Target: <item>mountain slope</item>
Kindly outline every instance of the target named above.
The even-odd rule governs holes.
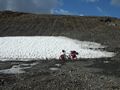
[[[116,18],[107,17],[90,17],[86,16],[82,17],[78,16],[73,16],[47,15],[38,15],[26,13],[23,13],[6,11],[4,12],[0,12],[0,36],[66,36],[72,38],[74,38],[80,40],[93,41],[101,43],[107,45],[115,46],[119,44],[120,44],[120,20]],[[108,18],[110,19],[110,21],[106,21],[107,19]]]

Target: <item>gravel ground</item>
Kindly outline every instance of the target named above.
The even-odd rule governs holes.
[[[111,60],[113,58],[103,58],[99,59],[81,59],[77,61],[69,61],[63,62],[56,60],[48,60],[44,61],[44,60],[39,61],[25,62],[0,62],[0,67],[4,67],[3,69],[9,68],[10,66],[23,63],[25,64],[38,63],[30,68],[26,69],[25,68],[26,73],[18,74],[5,74],[1,73],[0,76],[0,90],[120,90],[120,74],[119,72],[120,68],[119,64],[120,62]]]

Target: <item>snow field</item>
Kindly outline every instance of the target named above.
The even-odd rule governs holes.
[[[98,49],[103,48],[105,48],[106,47],[101,45],[101,44],[93,42],[81,41],[60,36],[57,37],[53,36],[32,36],[26,37],[28,36],[23,37],[19,36],[21,37],[0,37],[0,60],[4,61],[7,60],[11,59],[14,60],[18,60],[20,57],[20,60],[28,61],[32,59],[46,59],[46,58],[50,59],[54,58],[58,59],[60,55],[62,50],[66,50],[67,54],[68,52],[68,55],[71,50],[75,50],[79,53],[78,58],[96,58],[109,57],[113,57],[115,54],[113,52],[109,52],[101,50]]]

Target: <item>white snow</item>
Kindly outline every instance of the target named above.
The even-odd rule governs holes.
[[[100,48],[104,48],[106,47],[101,45],[101,44],[93,42],[81,41],[60,36],[57,37],[53,36],[28,36],[30,37],[24,36],[25,37],[19,36],[21,37],[0,37],[0,60],[4,61],[9,60],[15,60],[28,61],[34,59],[46,59],[46,58],[50,59],[54,58],[58,59],[61,53],[61,50],[65,49],[68,53],[72,50],[77,50],[75,51],[79,52],[78,58],[94,58],[109,57],[113,57],[115,54],[113,52],[109,52],[101,50],[98,49]]]
[[[60,69],[55,67],[50,67],[52,68],[48,68],[51,69],[49,70],[56,71]]]
[[[25,72],[23,71],[22,71],[20,67],[18,65],[14,65],[12,68],[3,70],[0,70],[0,73],[9,74],[10,74],[23,73]]]
[[[60,67],[62,65],[60,64],[55,64],[55,66]]]
[[[30,68],[38,63],[33,63],[31,64],[25,64],[13,65],[10,69],[6,69],[0,70],[0,73],[9,74],[16,74],[25,73],[24,69],[26,69]]]

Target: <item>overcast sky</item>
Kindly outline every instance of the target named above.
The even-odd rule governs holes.
[[[38,13],[57,14],[72,15],[89,16],[108,16],[119,17],[120,19],[120,0],[0,0],[0,10],[7,10],[18,11],[25,12]]]

